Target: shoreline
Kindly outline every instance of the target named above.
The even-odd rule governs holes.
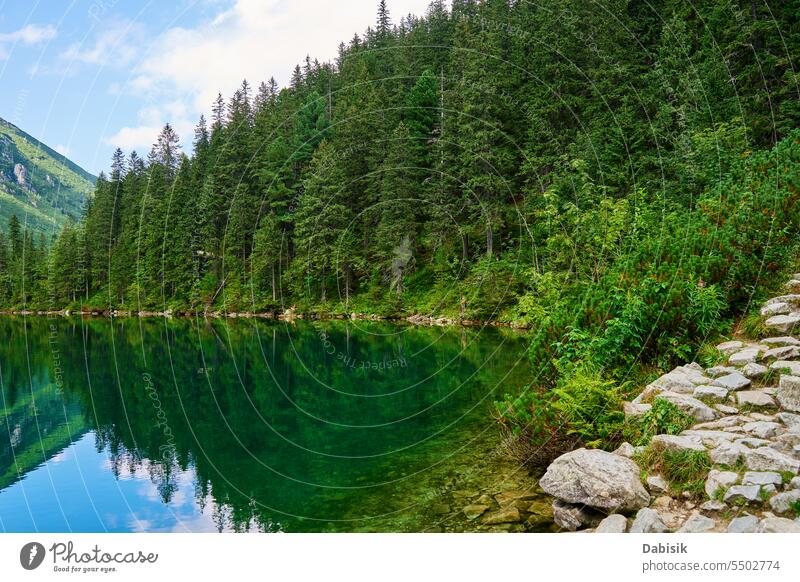
[[[74,311],[70,310],[0,310],[0,316],[66,317],[129,318],[153,318],[157,317],[170,318],[237,319],[260,319],[291,322],[297,320],[325,321],[329,320],[382,321],[422,326],[501,327],[522,330],[528,330],[531,326],[520,323],[491,320],[479,320],[429,316],[417,314],[405,316],[383,316],[374,314],[356,313],[351,314],[323,312],[296,312],[292,310],[259,312],[224,312],[220,311],[208,312],[175,311],[90,310]]]

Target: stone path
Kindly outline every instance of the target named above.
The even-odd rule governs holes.
[[[573,531],[660,533],[665,532],[800,532],[800,352],[800,339],[790,334],[800,331],[800,272],[786,286],[786,294],[766,301],[761,310],[765,326],[773,336],[754,341],[729,341],[717,346],[723,363],[704,370],[697,362],[676,368],[647,386],[632,402],[624,403],[627,418],[645,414],[657,399],[666,399],[694,418],[697,424],[677,435],[657,435],[650,442],[662,450],[707,452],[712,465],[706,476],[704,492],[675,494],[662,474],[645,475],[635,460],[643,448],[625,444],[613,453],[583,449],[564,454],[551,464],[539,485],[553,497],[553,519],[563,529]]]

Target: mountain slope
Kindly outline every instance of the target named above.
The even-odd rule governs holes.
[[[0,117],[0,225],[5,225],[12,214],[16,214],[20,220],[33,230],[48,233],[56,231],[68,218],[79,218],[86,197],[93,189],[96,178],[65,157]]]

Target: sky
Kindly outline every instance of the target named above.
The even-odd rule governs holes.
[[[163,124],[172,123],[188,147],[199,115],[207,114],[218,91],[228,98],[245,78],[254,86],[274,75],[281,86],[288,83],[292,69],[308,55],[321,61],[333,60],[339,44],[375,23],[376,0],[0,0],[0,116],[63,154],[94,174],[107,169],[114,148],[146,154]],[[394,23],[408,13],[423,15],[430,0],[389,0],[388,4]]]

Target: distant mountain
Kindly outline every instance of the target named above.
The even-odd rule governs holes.
[[[73,162],[0,117],[0,228],[5,228],[11,215],[16,213],[21,222],[33,230],[50,234],[58,229],[67,219],[79,217],[87,196],[92,192],[96,178]]]

